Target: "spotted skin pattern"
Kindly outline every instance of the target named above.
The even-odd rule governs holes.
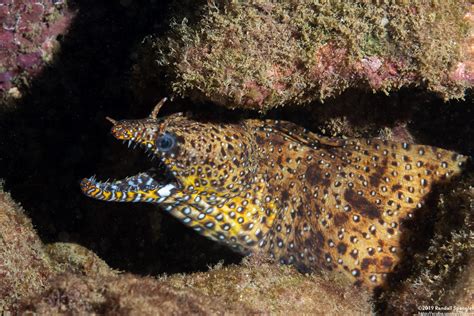
[[[345,140],[318,136],[289,122],[268,120],[248,120],[225,124],[188,118],[181,113],[162,118],[156,118],[156,113],[146,119],[113,121],[112,134],[118,139],[141,145],[162,163],[158,172],[146,172],[115,182],[99,182],[94,178],[84,179],[81,184],[84,193],[99,200],[155,203],[197,232],[209,238],[227,245],[244,254],[262,252],[284,264],[293,264],[302,270],[313,271],[324,269],[343,272],[357,284],[372,288],[383,285],[386,277],[395,267],[403,254],[400,237],[405,233],[403,222],[413,217],[414,212],[423,205],[423,200],[435,182],[442,182],[459,173],[466,158],[453,152],[429,146],[393,142],[377,139],[355,139]]]

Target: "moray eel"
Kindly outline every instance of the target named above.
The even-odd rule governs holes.
[[[459,174],[466,157],[450,151],[428,146],[394,142],[378,139],[340,139],[321,137],[292,123],[283,121],[250,119],[225,124],[189,118],[180,113],[161,118],[156,117],[162,101],[147,119],[117,121],[109,119],[113,124],[112,133],[115,138],[144,147],[158,162],[157,169],[112,182],[99,182],[94,177],[81,181],[82,190],[86,195],[100,200],[124,202],[145,202],[157,204],[195,231],[211,239],[225,244],[242,253],[264,253],[284,264],[294,264],[301,270],[314,271],[322,269],[340,271],[353,280],[355,284],[373,288],[381,286],[403,256],[402,235],[406,233],[404,222],[413,217],[417,209],[422,207],[425,197],[433,185]]]

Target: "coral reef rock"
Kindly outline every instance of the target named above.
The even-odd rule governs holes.
[[[11,304],[20,299],[43,289],[47,286],[46,282],[50,276],[54,274],[54,270],[48,262],[47,256],[43,249],[43,245],[34,230],[30,220],[24,213],[23,209],[14,203],[9,194],[2,192],[0,187],[0,314],[4,310]]]
[[[40,73],[44,66],[53,59],[53,55],[59,48],[58,36],[66,33],[74,15],[67,7],[65,1],[32,0],[7,0],[0,2],[0,22],[2,26],[0,30],[0,103],[6,102],[20,98],[24,87],[30,82],[31,78]]]
[[[278,267],[274,265],[264,264],[258,267],[252,266],[233,266],[216,268],[208,272],[174,276],[157,279],[149,277],[139,277],[128,274],[117,276],[99,276],[95,278],[82,277],[71,274],[62,275],[54,280],[49,289],[37,296],[24,301],[18,310],[22,313],[31,312],[42,314],[53,314],[61,312],[84,313],[111,313],[116,314],[133,313],[143,315],[196,313],[200,314],[233,313],[242,314],[271,312],[288,313],[331,313],[335,314],[346,313],[351,314],[358,313],[369,314],[371,307],[366,293],[332,284],[318,277],[306,277],[287,267]]]
[[[474,60],[472,52],[474,9],[468,1],[452,1],[432,3],[421,3],[379,4],[364,2],[331,2],[295,1],[282,2],[266,1],[212,3],[207,6],[200,20],[195,23],[181,22],[172,24],[170,34],[166,39],[149,37],[143,48],[143,59],[135,66],[137,94],[142,94],[147,85],[157,85],[161,82],[170,80],[174,95],[209,100],[228,107],[252,108],[262,111],[288,104],[304,104],[314,101],[322,101],[343,91],[349,87],[362,87],[368,90],[390,92],[404,86],[421,86],[437,93],[445,99],[462,98],[466,89],[474,83]]]

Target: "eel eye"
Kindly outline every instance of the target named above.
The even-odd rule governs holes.
[[[167,152],[171,150],[175,147],[176,143],[176,139],[173,135],[166,133],[157,138],[155,144],[158,150],[162,151],[163,152]]]

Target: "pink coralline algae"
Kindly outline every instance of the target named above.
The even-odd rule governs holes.
[[[52,55],[58,46],[57,41],[57,36],[66,32],[74,15],[65,5],[63,1],[40,0],[36,1],[26,0],[0,0],[0,99],[4,99],[5,93],[21,82],[27,82],[32,77],[39,73],[43,66],[52,59]]]

